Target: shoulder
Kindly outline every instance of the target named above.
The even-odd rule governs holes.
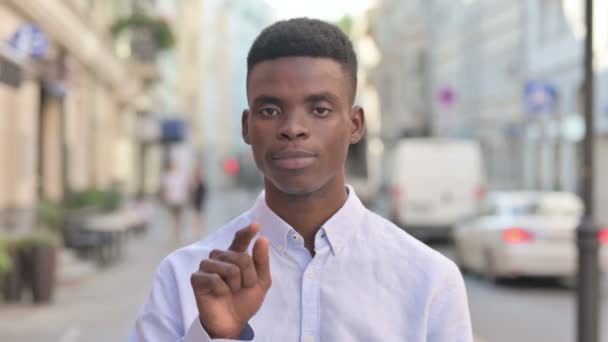
[[[455,263],[445,256],[412,236],[388,220],[367,209],[358,238],[368,248],[372,248],[376,251],[382,251],[378,256],[384,262],[393,265],[394,269],[408,277],[414,276],[424,278],[426,283],[443,282],[448,278],[454,280],[461,279],[461,274]]]

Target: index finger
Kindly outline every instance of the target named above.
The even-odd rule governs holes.
[[[241,253],[246,252],[251,242],[255,235],[259,232],[260,228],[257,223],[252,223],[246,227],[236,232],[233,240],[229,248],[229,250],[236,252],[240,252]]]

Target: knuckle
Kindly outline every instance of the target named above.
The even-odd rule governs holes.
[[[209,254],[209,259],[216,259],[220,257],[222,253],[223,252],[217,249],[213,249]]]
[[[223,282],[222,278],[217,274],[216,273],[212,273],[210,274],[209,275],[210,283],[215,287],[220,286]]]
[[[205,283],[204,280],[205,280],[203,274],[199,272],[196,272],[191,275],[190,280],[191,284],[193,288],[199,288],[203,287]]]
[[[239,253],[236,258],[236,262],[242,267],[247,267],[253,264],[252,259],[248,254],[244,253]]]
[[[199,265],[199,269],[201,270],[205,270],[209,269],[210,266],[211,268],[212,262],[208,259],[204,259],[206,260],[201,261]]]
[[[226,263],[230,263],[231,261],[231,253],[230,251],[226,251],[217,256],[217,260]]]
[[[239,268],[237,266],[233,265],[231,265],[228,271],[230,276],[235,277],[240,276],[241,273]]]

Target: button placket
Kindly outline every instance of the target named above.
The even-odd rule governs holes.
[[[302,281],[302,325],[301,329],[302,335],[301,341],[306,342],[311,341],[315,341],[318,333],[319,325],[319,294],[320,286],[319,267],[323,264],[324,254],[317,254],[310,262],[304,270]]]

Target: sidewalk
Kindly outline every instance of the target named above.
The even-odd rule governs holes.
[[[108,269],[100,269],[89,277],[76,283],[60,286],[57,290],[54,302],[49,305],[37,306],[30,304],[8,305],[0,308],[0,341],[57,341],[64,342],[87,341],[125,341],[132,326],[132,320],[149,290],[155,269],[162,258],[170,252],[167,235],[163,233],[164,214],[160,214],[154,221],[145,237],[131,239],[128,243],[124,261]]]
[[[174,249],[168,225],[168,217],[165,211],[160,208],[154,210],[154,218],[145,236],[131,238],[126,246],[124,259],[119,263],[106,269],[100,269],[85,278],[75,282],[61,284],[57,290],[54,302],[50,305],[36,306],[32,304],[4,305],[0,306],[0,341],[32,342],[36,341],[67,342],[93,342],[126,341],[132,327],[134,318],[149,292],[156,268],[161,260]],[[251,194],[241,191],[210,193],[207,209],[208,217],[208,227],[214,230],[242,211],[251,206],[255,197]],[[183,244],[196,240],[194,236],[188,219],[183,230]]]

